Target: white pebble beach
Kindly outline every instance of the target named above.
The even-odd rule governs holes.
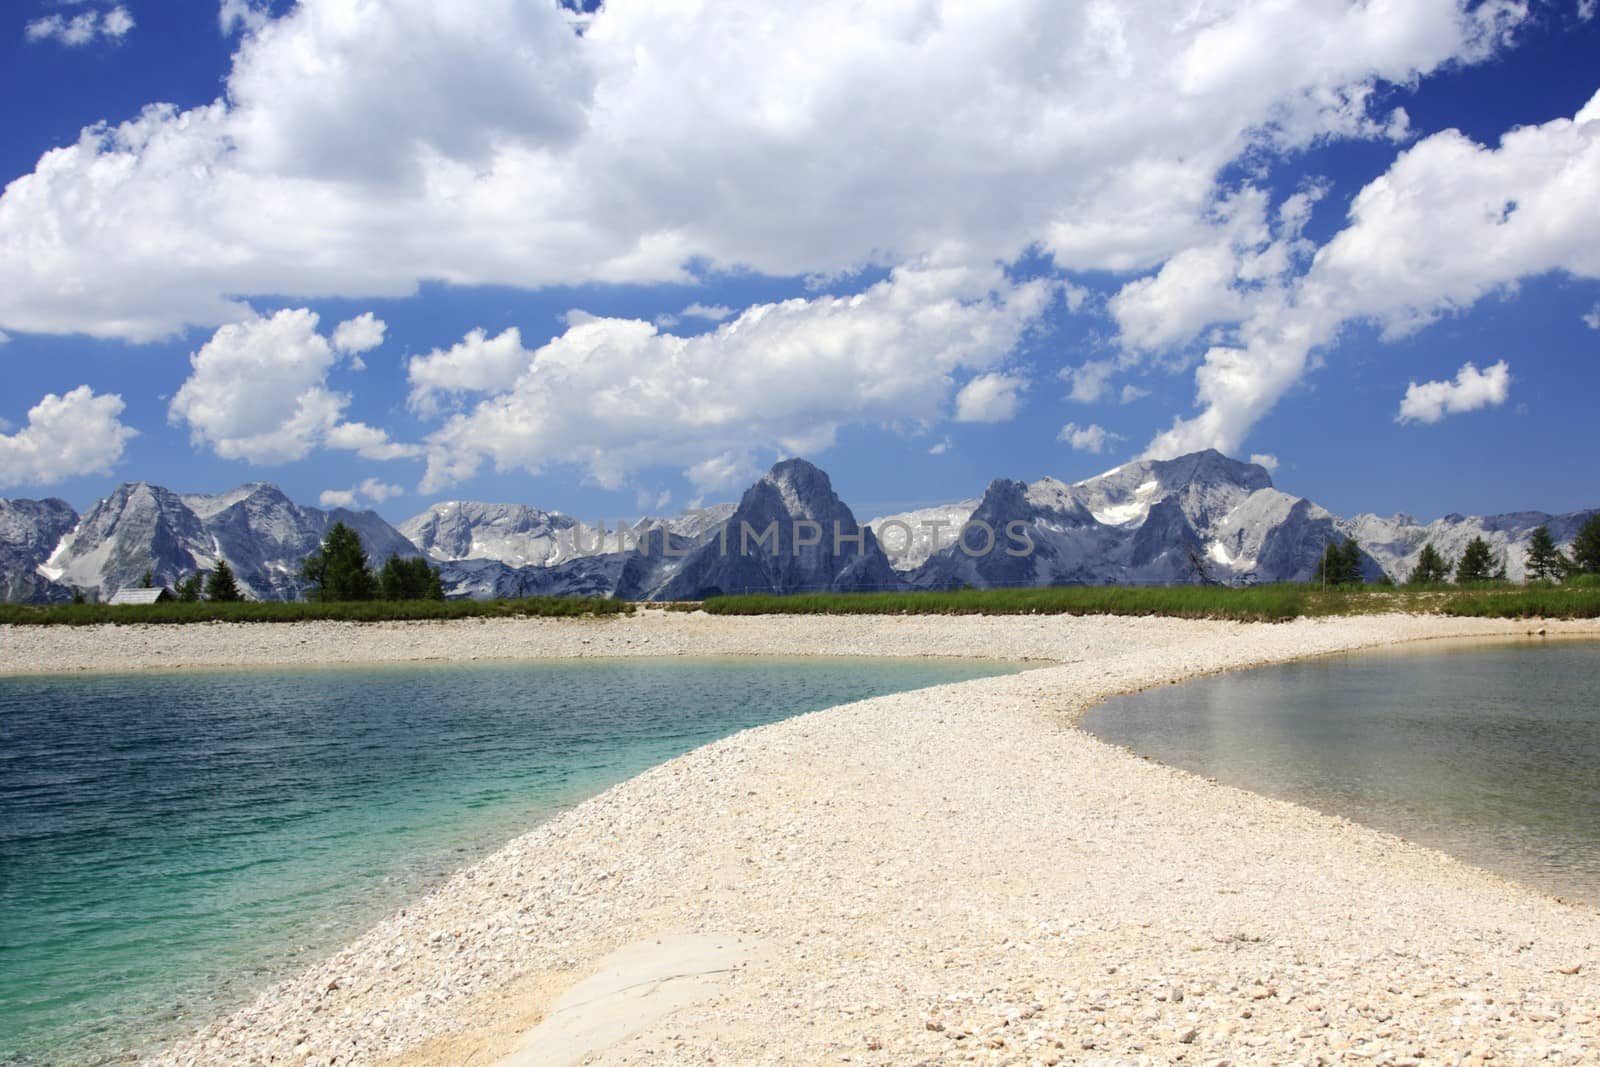
[[[154,1057],[162,1065],[770,1063],[1413,1064],[1600,1063],[1600,910],[1559,901],[1390,835],[1146,761],[1077,729],[1083,711],[1110,696],[1222,670],[1429,640],[1600,636],[1600,625],[1383,616],[1256,624],[1123,617],[722,617],[652,610],[613,619],[87,627],[0,627],[0,673],[619,656],[951,656],[1033,661],[1033,670],[862,701],[734,735],[652,769],[534,828],[314,966]]]

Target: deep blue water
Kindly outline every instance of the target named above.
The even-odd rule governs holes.
[[[1116,699],[1091,711],[1083,725],[1097,735],[1165,763],[1361,822],[1431,846],[1566,899],[1600,905],[1600,641],[1552,641],[1353,654],[1206,678]]]
[[[120,1062],[155,1041],[190,1029],[343,943],[405,900],[553,814],[655,764],[732,732],[855,699],[1010,671],[1005,665],[947,660],[653,660],[0,678],[0,1063]]]

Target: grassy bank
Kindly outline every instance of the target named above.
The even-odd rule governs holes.
[[[1303,615],[1304,593],[1292,587],[1273,586],[1239,590],[1196,587],[1133,588],[1121,587],[1066,587],[891,593],[768,595],[740,595],[708,599],[703,606],[708,613],[725,615],[794,614],[1081,614],[1156,615],[1197,618],[1222,617],[1256,621],[1280,621]]]
[[[1285,584],[1238,589],[1211,587],[1066,587],[890,593],[766,595],[758,594],[721,597],[698,604],[669,605],[674,610],[702,609],[716,615],[819,614],[1042,614],[1156,616],[1281,622],[1302,617],[1397,613],[1438,614],[1462,617],[1571,619],[1600,617],[1600,587],[1514,586],[1396,588],[1375,586],[1330,590],[1314,586]],[[347,603],[171,603],[149,606],[0,604],[0,625],[178,624],[216,622],[280,623],[323,620],[362,622],[520,617],[601,617],[633,613],[638,605],[616,600],[575,598],[529,598],[487,601],[378,601]]]
[[[486,601],[377,601],[330,603],[241,602],[237,603],[167,603],[144,606],[114,606],[98,604],[34,605],[0,604],[0,624],[36,625],[173,624],[217,622],[256,623],[283,623],[324,620],[362,622],[518,617],[593,617],[630,614],[635,605],[617,600],[545,597]]]
[[[1513,590],[1508,592],[1461,592],[1447,600],[1439,610],[1444,614],[1466,617],[1513,618],[1600,618],[1600,589],[1591,587],[1584,589],[1543,588]]]
[[[725,615],[798,614],[1102,614],[1267,621],[1282,621],[1309,616],[1408,613],[1507,618],[1600,618],[1600,590],[1507,586],[1480,588],[1432,587],[1421,589],[1370,587],[1328,590],[1309,585],[1273,585],[1239,589],[1208,587],[1065,587],[937,592],[726,596],[704,602],[707,613]]]

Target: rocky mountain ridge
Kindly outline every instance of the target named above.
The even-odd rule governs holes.
[[[53,586],[39,599],[58,600],[69,598],[74,587],[107,599],[121,588],[137,585],[148,570],[158,584],[173,585],[191,573],[214,570],[219,559],[227,559],[248,598],[270,600],[293,599],[305,591],[299,573],[301,561],[317,548],[332,523],[341,521],[358,531],[370,557],[381,562],[392,554],[417,556],[415,547],[374,512],[312,508],[296,504],[271,483],[250,483],[222,495],[180,495],[162,487],[140,482],[124,484],[73,523],[35,570]]]
[[[1385,518],[1367,513],[1343,519],[1309,500],[1275,488],[1267,469],[1210,450],[1163,461],[1135,461],[1072,485],[1048,477],[1032,483],[996,480],[973,506],[954,505],[874,518],[869,524],[895,550],[903,541],[893,522],[916,524],[931,515],[951,524],[937,553],[919,544],[909,553],[893,552],[891,562],[909,586],[943,589],[960,585],[1153,584],[1194,581],[1196,557],[1212,579],[1233,585],[1310,579],[1328,542],[1353,537],[1363,549],[1363,574],[1370,581],[1386,575],[1399,582],[1409,575],[1425,542],[1454,559],[1475,535],[1485,538],[1514,581],[1523,578],[1527,544],[1534,528],[1547,524],[1557,543],[1566,546],[1595,509],[1556,515],[1533,511],[1487,516],[1450,515],[1423,525],[1406,514]],[[954,529],[977,520],[998,531],[1019,521],[1038,549],[1025,559],[992,553],[975,558],[951,543]]]
[[[336,520],[355,527],[375,565],[391,555],[424,555],[440,568],[448,595],[480,597],[539,595],[617,596],[637,600],[690,599],[749,590],[781,592],[1083,584],[1161,584],[1196,581],[1198,571],[1225,584],[1307,580],[1329,541],[1353,536],[1363,548],[1365,576],[1405,578],[1426,542],[1454,558],[1473,536],[1485,537],[1513,579],[1522,577],[1528,537],[1546,524],[1559,544],[1567,545],[1593,510],[1556,515],[1530,511],[1483,517],[1450,515],[1424,524],[1407,515],[1339,517],[1314,503],[1276,488],[1267,469],[1208,451],[1163,461],[1134,461],[1082,482],[995,480],[979,498],[858,522],[823,470],[801,459],[783,461],[747,490],[740,501],[608,528],[523,504],[439,503],[395,528],[373,512],[298,506],[271,483],[252,482],[220,495],[184,495],[145,483],[124,484],[81,517],[62,500],[0,500],[0,591],[7,600],[45,602],[69,599],[74,587],[105,598],[149,571],[165,585],[226,558],[252,599],[290,599],[304,593],[298,567]]]
[[[722,528],[704,541],[643,599],[696,600],[715,595],[749,592],[802,591],[850,592],[895,589],[901,584],[871,529],[859,525],[852,512],[835,493],[827,473],[805,460],[791,459],[779,463],[746,492]]]

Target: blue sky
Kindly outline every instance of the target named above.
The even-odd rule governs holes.
[[[1337,3],[1211,5],[1001,2],[985,10],[888,0],[865,14],[846,4],[664,7],[626,0],[581,15],[535,0],[489,0],[458,10],[416,0],[280,3],[17,0],[0,19],[4,195],[0,197],[0,495],[64,497],[81,509],[125,479],[202,492],[271,479],[300,501],[356,503],[399,521],[438,499],[510,500],[611,519],[731,498],[777,457],[802,453],[830,471],[841,494],[863,516],[978,495],[991,477],[1080,479],[1134,458],[1211,447],[1274,464],[1277,484],[1339,511],[1479,512],[1600,507],[1600,452],[1590,415],[1600,376],[1600,27],[1594,3],[1405,2],[1377,10]]]

